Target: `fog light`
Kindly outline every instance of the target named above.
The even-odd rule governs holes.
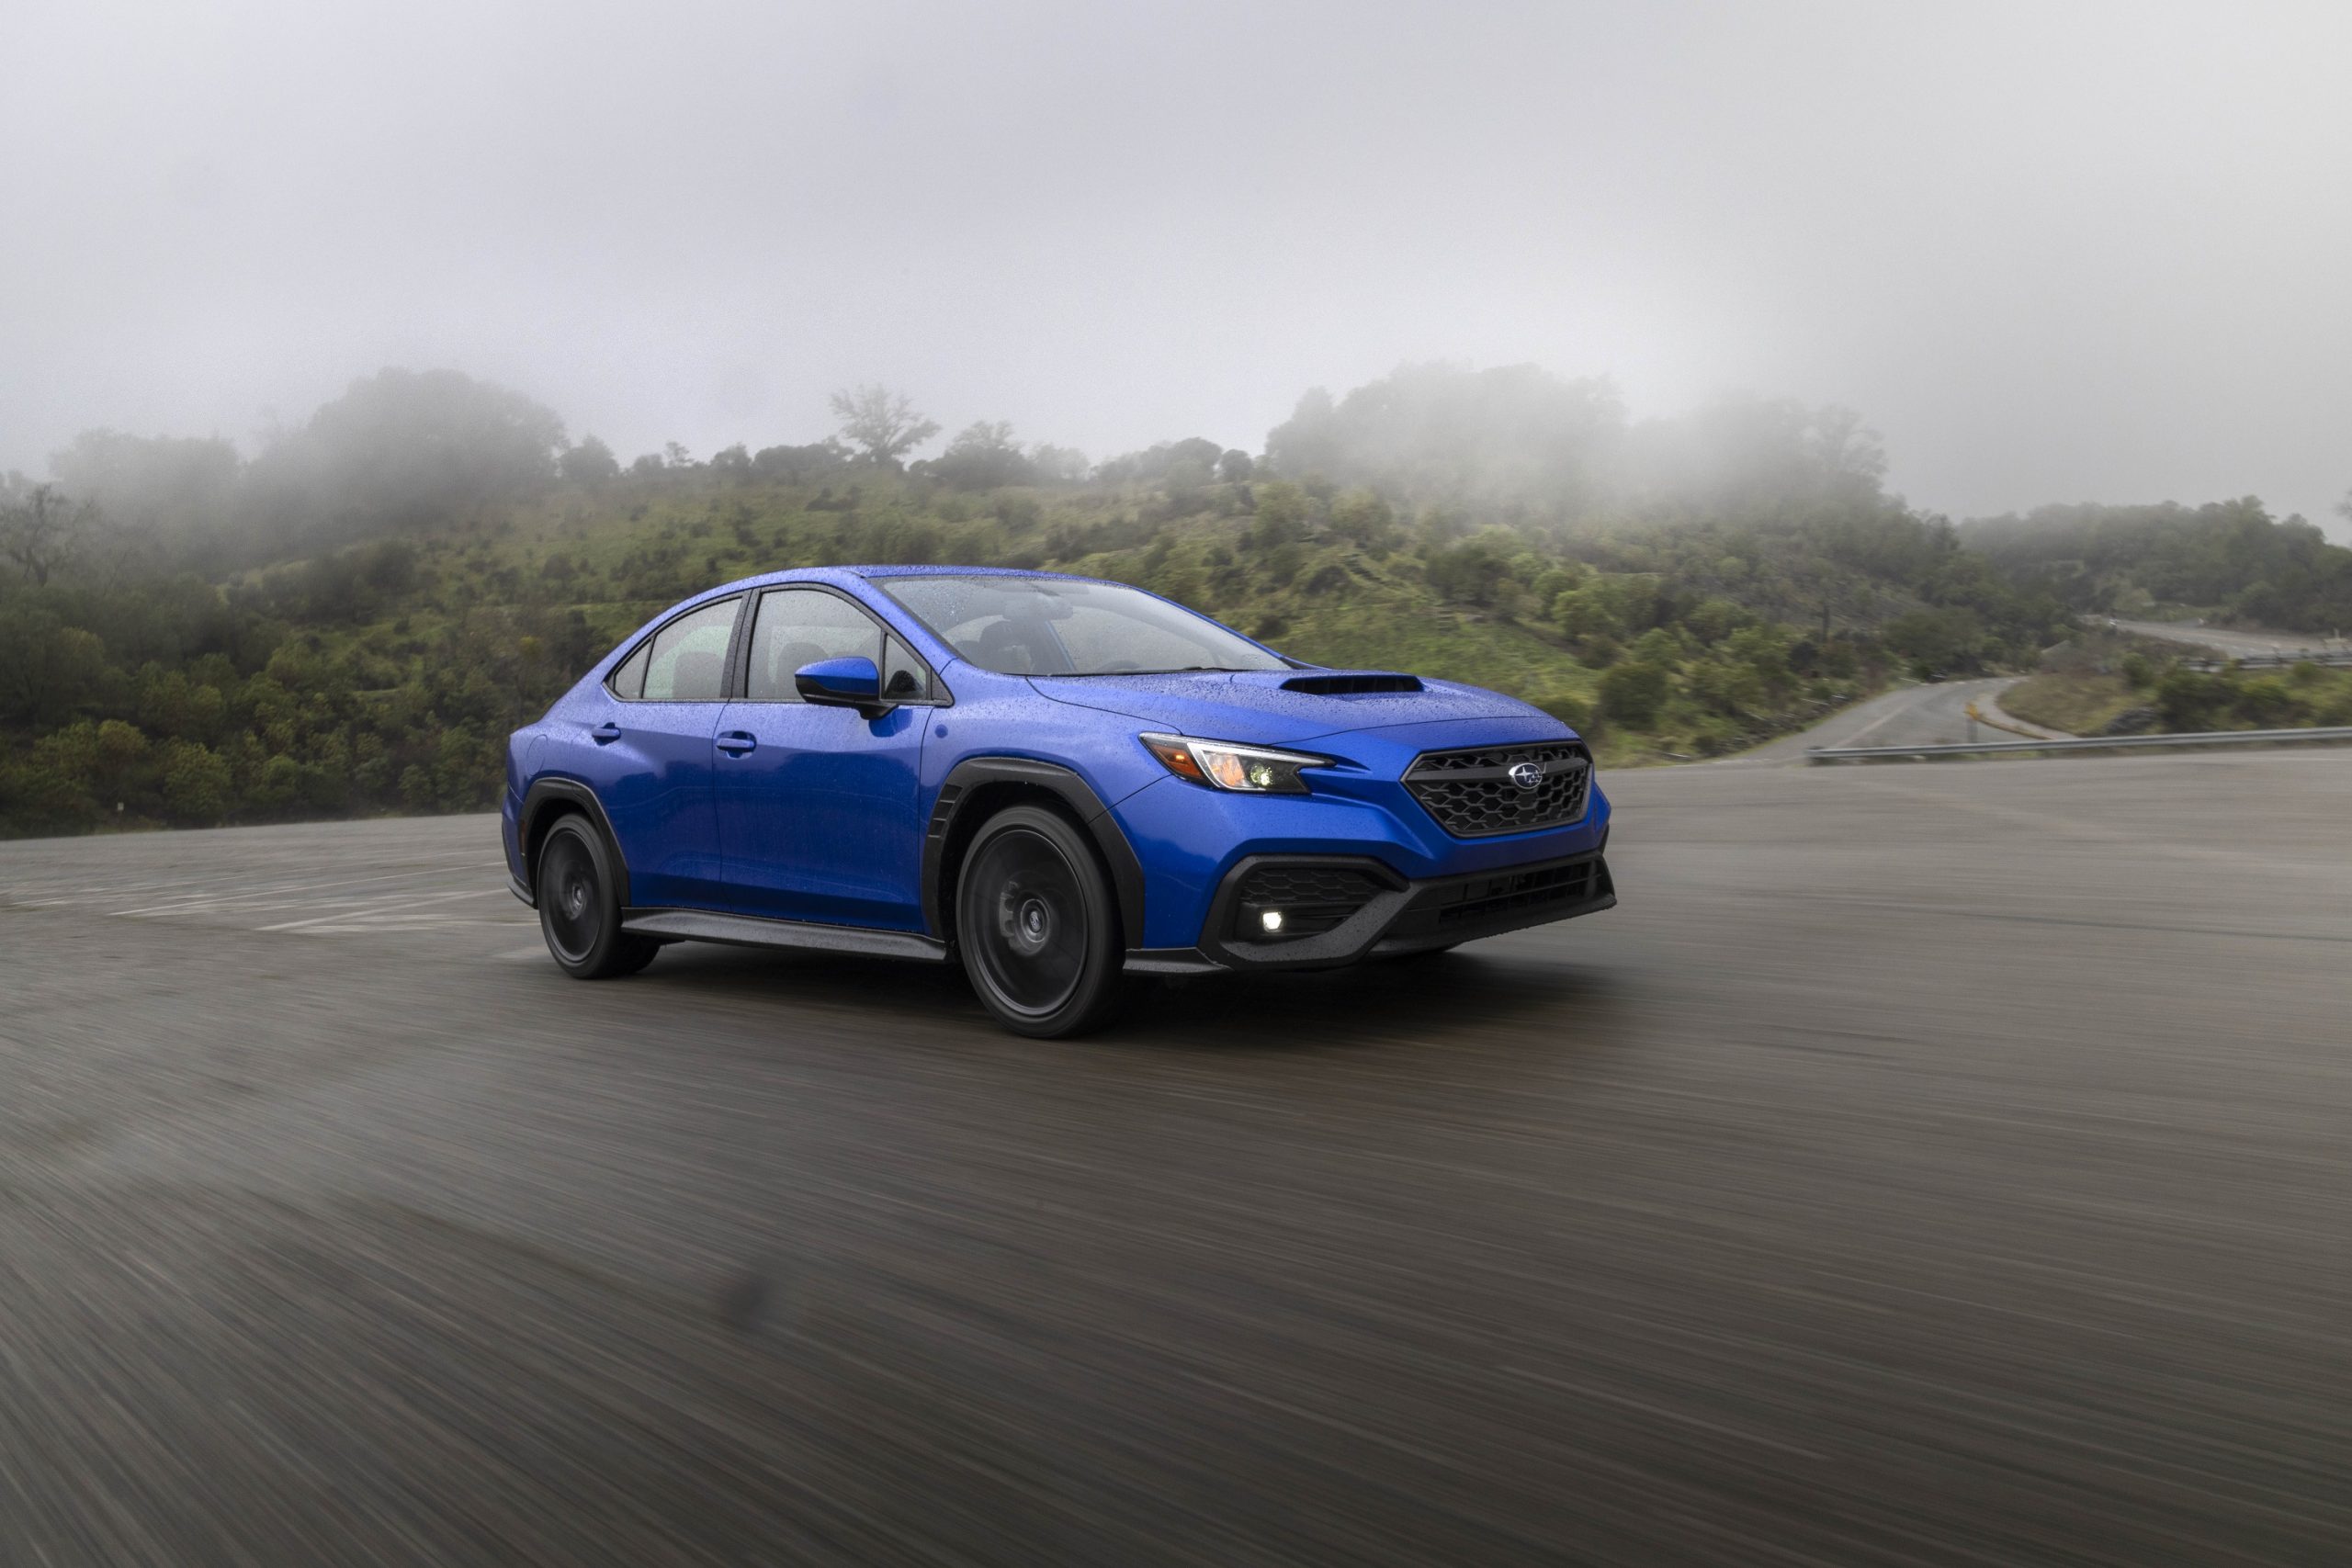
[[[1279,932],[1283,929],[1283,918],[1280,910],[1267,910],[1261,915],[1261,929],[1268,933]]]

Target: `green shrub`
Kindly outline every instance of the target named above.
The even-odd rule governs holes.
[[[1614,665],[1601,675],[1598,687],[1602,710],[1612,722],[1645,728],[1656,719],[1670,691],[1668,671],[1654,663],[1630,662]]]

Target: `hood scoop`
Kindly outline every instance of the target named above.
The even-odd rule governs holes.
[[[1334,696],[1419,693],[1425,689],[1419,679],[1410,674],[1375,672],[1337,672],[1296,675],[1280,682],[1283,690],[1310,694]]]

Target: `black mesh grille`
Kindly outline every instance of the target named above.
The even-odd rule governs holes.
[[[1280,935],[1285,939],[1333,930],[1355,913],[1380,890],[1381,885],[1363,872],[1341,867],[1280,865],[1256,868],[1244,877],[1238,898],[1238,934],[1249,941],[1264,937],[1261,917],[1268,908],[1282,911],[1283,920]]]
[[[1597,857],[1570,864],[1548,867],[1534,872],[1500,875],[1467,888],[1463,901],[1441,907],[1438,917],[1441,925],[1463,921],[1479,922],[1555,903],[1582,903],[1604,891],[1602,864]]]
[[[1577,821],[1584,813],[1590,767],[1589,753],[1574,741],[1427,753],[1417,759],[1403,779],[1408,788],[1445,830],[1456,837],[1482,837],[1561,826]],[[1533,787],[1522,787],[1513,773],[1531,763],[1535,770]]]

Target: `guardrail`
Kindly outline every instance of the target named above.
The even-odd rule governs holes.
[[[2185,660],[2181,661],[2184,668],[2201,672],[2215,672],[2233,665],[2247,669],[2284,669],[2304,662],[2329,668],[2352,668],[2352,650],[2322,650],[2268,654],[2251,654],[2222,660]]]
[[[2094,737],[1977,743],[1945,743],[1914,746],[1813,748],[1804,752],[1808,763],[1857,761],[2036,753],[2343,743],[2352,743],[2352,726],[2249,731],[2194,732],[2136,736]]]

